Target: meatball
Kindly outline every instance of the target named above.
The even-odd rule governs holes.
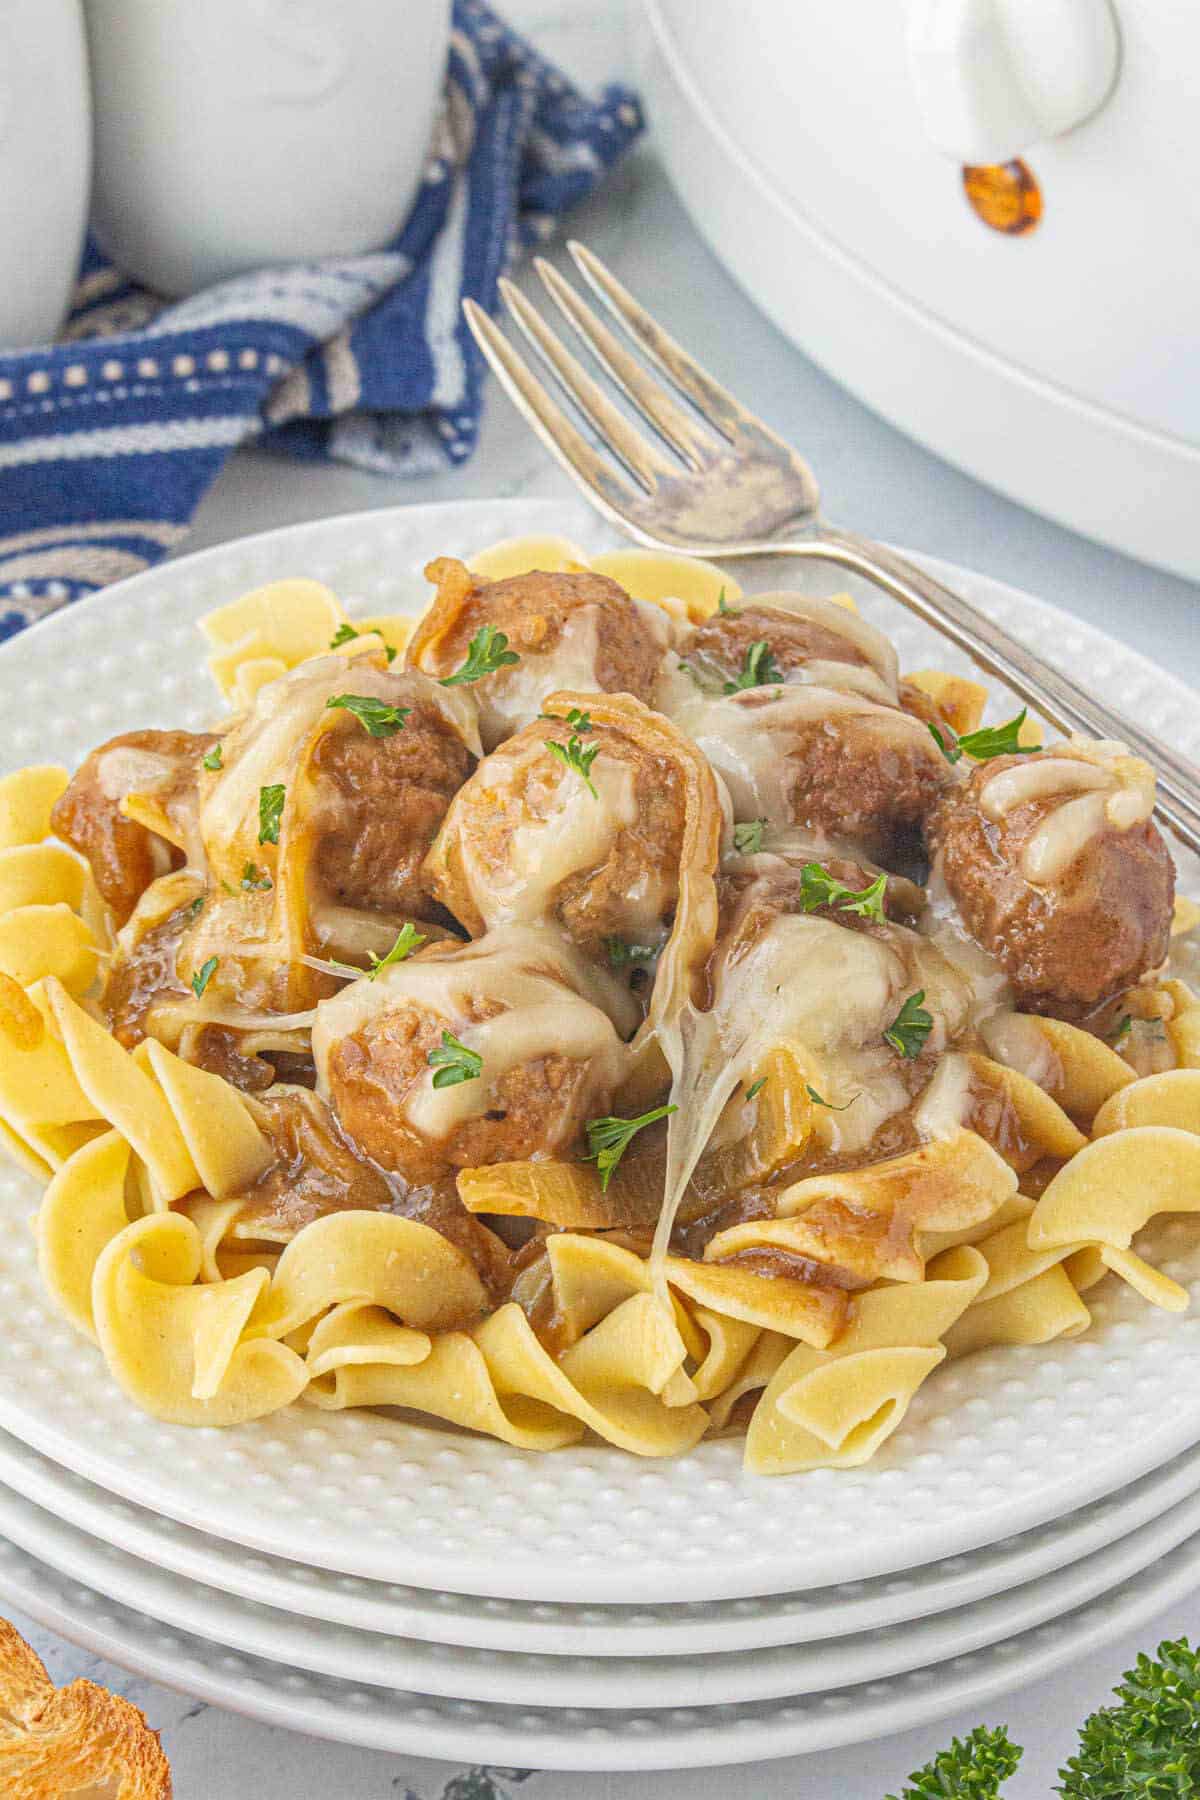
[[[89,862],[100,893],[121,926],[128,920],[139,898],[153,880],[184,860],[171,843],[122,814],[121,803],[132,792],[153,792],[168,813],[194,791],[197,765],[205,752],[216,740],[213,735],[148,729],[119,735],[95,750],[80,767],[52,811],[52,827],[56,835],[80,852]]]
[[[316,859],[316,871],[325,890],[343,906],[424,918],[431,903],[420,869],[452,799],[470,775],[476,760],[461,737],[435,705],[413,704],[402,730],[387,737],[372,737],[347,716],[343,728],[326,732],[316,744],[311,765],[322,810],[332,822],[321,836]]]
[[[441,679],[453,675],[467,660],[470,644],[483,627],[492,626],[506,634],[509,651],[520,659],[471,683],[479,709],[480,732],[485,749],[490,749],[538,716],[543,698],[557,688],[629,693],[644,701],[651,701],[672,627],[666,613],[633,599],[613,580],[596,574],[533,572],[492,583],[477,578],[454,559],[442,558],[430,564],[425,574],[438,585],[438,596],[417,628],[408,650],[408,662]]]
[[[623,1039],[637,1024],[637,1008],[618,983],[594,969],[548,926],[512,925],[468,945],[436,945],[319,1005],[312,1039],[320,1092],[332,1107],[347,1138],[374,1162],[415,1186],[436,1181],[455,1169],[495,1162],[578,1154],[587,1118],[608,1113],[629,1061]],[[443,1070],[438,1059],[447,1057],[457,1065]]]
[[[762,596],[709,619],[689,635],[674,673],[663,679],[659,701],[695,740],[724,779],[739,819],[764,818],[774,825],[792,825],[886,861],[913,835],[948,780],[948,768],[930,731],[927,710],[899,677],[895,649],[873,626],[836,602],[797,595]]]
[[[945,795],[927,823],[937,871],[969,932],[997,961],[1012,984],[1019,1006],[1077,1021],[1160,964],[1168,952],[1175,873],[1168,849],[1151,819],[1154,776],[1145,764],[1125,754],[1123,746],[1072,739],[1044,755],[1002,756],[974,769],[967,780]]]
[[[683,778],[670,752],[677,735],[665,720],[657,720],[651,741],[591,717],[584,694],[569,718],[544,718],[526,727],[488,757],[454,799],[425,869],[433,893],[473,936],[511,920],[552,920],[576,943],[595,955],[611,938],[657,951],[668,936],[677,901],[684,820]]]

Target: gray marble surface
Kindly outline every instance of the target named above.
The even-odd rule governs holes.
[[[754,407],[808,453],[819,472],[830,516],[885,538],[980,568],[1091,619],[1200,687],[1200,635],[1195,622],[1198,588],[1105,551],[1007,502],[909,442],[840,389],[768,325],[706,248],[671,192],[650,146],[633,158],[600,198],[576,215],[572,225],[673,328]],[[59,1683],[83,1673],[132,1697],[163,1732],[181,1800],[406,1800],[493,1800],[518,1794],[531,1800],[718,1800],[734,1789],[767,1800],[878,1800],[941,1745],[979,1721],[974,1710],[913,1733],[815,1758],[761,1764],[753,1769],[647,1775],[475,1774],[445,1765],[351,1749],[271,1729],[205,1706],[97,1661],[17,1617]],[[308,517],[419,500],[566,493],[566,485],[499,395],[492,395],[479,453],[468,469],[405,485],[346,469],[292,464],[260,453],[236,457],[202,505],[188,549]],[[1140,1649],[1200,1628],[1200,1609],[1194,1600],[1177,1606],[1129,1638],[1057,1677],[986,1709],[988,1723],[1005,1721],[1027,1749],[1024,1767],[1009,1789],[1013,1800],[1047,1796],[1078,1721],[1097,1704]],[[579,78],[594,81],[632,72],[623,6],[592,0],[507,0],[506,12]]]

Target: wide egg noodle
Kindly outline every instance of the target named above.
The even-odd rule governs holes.
[[[833,1346],[823,1352],[800,1344],[778,1366],[753,1414],[746,1440],[746,1469],[760,1473],[791,1473],[809,1469],[854,1467],[866,1462],[897,1428],[920,1385],[947,1356],[942,1340],[986,1281],[988,1266],[976,1248],[960,1247],[943,1253],[930,1267],[924,1282],[874,1289],[859,1297],[851,1324]]]

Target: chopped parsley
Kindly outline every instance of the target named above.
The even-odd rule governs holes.
[[[565,745],[554,739],[546,739],[546,748],[568,769],[578,774],[594,798],[598,798],[598,792],[591,778],[591,769],[600,748],[599,743],[586,748],[574,731]],[[591,729],[590,723],[585,729]]]
[[[219,958],[215,955],[209,957],[193,975],[190,984],[197,999],[203,995],[219,963]]]
[[[271,890],[273,883],[270,874],[264,870],[260,870],[257,864],[247,861],[244,866],[240,884],[241,888],[246,891],[262,891]]]
[[[482,1055],[463,1044],[447,1030],[442,1031],[442,1045],[428,1053],[427,1062],[435,1071],[432,1081],[433,1089],[445,1089],[480,1077],[482,1070]]]
[[[736,850],[742,855],[758,855],[762,849],[763,834],[767,821],[761,817],[752,821],[736,824],[733,835]]]
[[[915,1059],[921,1052],[932,1030],[934,1022],[932,1016],[923,1006],[925,990],[919,990],[906,998],[891,1025],[883,1033],[884,1038],[904,1059]]]
[[[613,969],[631,964],[650,962],[658,956],[659,951],[656,947],[630,943],[616,936],[609,936],[604,939],[604,946],[608,962]]]
[[[202,760],[203,767],[208,771],[213,772],[221,770],[223,765],[223,755],[222,744],[218,742],[207,751]]]
[[[854,1094],[849,1101],[840,1105],[831,1102],[822,1097],[811,1085],[806,1083],[806,1092],[810,1100],[816,1105],[826,1109],[838,1111],[847,1110],[859,1096]]]
[[[186,918],[189,923],[197,917],[205,905],[205,895],[201,894],[192,900],[186,909]]]
[[[737,618],[741,616],[738,610],[729,606],[726,599],[724,586],[719,593],[717,607],[717,614],[722,617]]]
[[[752,1100],[765,1088],[768,1078],[764,1076],[756,1080],[747,1091],[745,1097],[747,1101]]]
[[[410,956],[427,941],[426,935],[421,933],[410,923],[405,923],[400,930],[393,944],[382,958],[371,953],[371,967],[367,973],[368,979],[374,980],[382,970],[406,960]]]
[[[347,643],[356,639],[362,635],[356,628],[347,622],[342,622],[337,628],[330,642],[330,649],[335,650]],[[397,654],[396,648],[384,642],[384,649],[389,666],[394,660]]]
[[[1017,716],[996,727],[986,727],[959,737],[949,732],[949,742],[939,727],[931,723],[927,727],[948,763],[956,764],[964,753],[977,761],[985,761],[1002,755],[1015,754],[1036,754],[1041,746],[1022,745],[1019,740],[1021,730],[1027,718],[1027,709],[1023,708]]]
[[[1125,1014],[1118,1023],[1111,1037],[1111,1041],[1114,1047],[1120,1046],[1131,1034],[1133,1023],[1132,1015]]]
[[[391,705],[374,697],[343,693],[329,698],[326,703],[327,709],[341,709],[351,713],[373,738],[386,738],[402,730],[413,708]]]
[[[281,820],[286,794],[285,784],[270,784],[261,787],[259,793],[259,824],[258,841],[260,845],[268,843],[278,845],[279,841]]]
[[[742,668],[734,680],[724,682],[724,693],[728,695],[760,686],[777,684],[783,679],[782,672],[774,663],[767,640],[756,640],[747,647]]]
[[[602,1191],[606,1191],[613,1173],[634,1136],[647,1126],[678,1111],[677,1106],[673,1104],[660,1106],[632,1119],[609,1116],[588,1120],[586,1130],[589,1150],[586,1160],[595,1162],[600,1175]]]
[[[821,864],[813,862],[805,865],[801,873],[800,909],[807,913],[826,906],[854,913],[864,918],[878,922],[885,922],[884,902],[888,878],[887,873],[881,873],[867,886],[860,890],[853,890],[835,878]]]
[[[441,678],[441,685],[448,686],[474,682],[520,661],[519,655],[508,648],[509,641],[507,635],[492,624],[485,624],[470,641],[467,657],[461,667],[450,676]]]

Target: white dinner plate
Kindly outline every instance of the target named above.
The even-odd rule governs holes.
[[[246,1602],[220,1590],[178,1577],[86,1535],[0,1485],[0,1535],[62,1574],[142,1612],[165,1625],[257,1657],[348,1682],[503,1705],[626,1710],[632,1693],[652,1692],[657,1707],[703,1707],[815,1694],[887,1678],[957,1658],[1075,1610],[1136,1575],[1200,1532],[1200,1496],[1195,1495],[1132,1534],[1056,1573],[964,1608],[828,1641],[701,1656],[597,1658],[588,1655],[585,1636],[574,1656],[553,1656],[430,1643],[352,1629]]]
[[[903,1574],[827,1588],[735,1601],[628,1607],[521,1602],[451,1594],[346,1576],[227,1545],[107,1493],[8,1436],[0,1434],[0,1483],[86,1534],[164,1570],[259,1605],[336,1625],[429,1643],[567,1657],[689,1657],[831,1640],[946,1613],[1048,1576],[1123,1539],[1200,1491],[1200,1450],[1190,1451],[1127,1488],[1062,1519],[997,1544]],[[22,1535],[27,1548],[53,1562],[46,1549]]]
[[[102,1596],[0,1540],[0,1600],[86,1650],[187,1694],[275,1725],[384,1751],[483,1764],[599,1771],[666,1769],[753,1762],[815,1752],[905,1731],[963,1709],[982,1710],[1011,1689],[1043,1680],[1065,1664],[1093,1653],[1193,1591],[1200,1576],[1200,1547],[1194,1539],[1165,1556],[1152,1571],[1125,1582],[1089,1605],[1009,1639],[947,1662],[867,1684],[806,1697],[698,1708],[643,1707],[625,1712],[578,1708],[497,1706],[477,1701],[430,1697],[316,1676],[171,1629]],[[649,1700],[654,1695],[653,1664],[641,1689]]]
[[[434,1427],[367,1413],[317,1414],[301,1405],[231,1432],[173,1428],[136,1411],[108,1377],[99,1353],[56,1316],[43,1296],[26,1222],[38,1196],[34,1182],[12,1170],[0,1185],[0,1426],[102,1486],[215,1536],[342,1572],[436,1588],[522,1599],[609,1603],[722,1599],[870,1578],[968,1550],[1056,1518],[1156,1468],[1200,1438],[1200,1317],[1158,1312],[1113,1280],[1089,1297],[1096,1324],[1083,1338],[1042,1348],[989,1351],[938,1371],[919,1392],[903,1427],[867,1468],[770,1480],[745,1476],[737,1441],[706,1442],[678,1461],[652,1464],[599,1445],[539,1456]],[[4,766],[53,757],[74,760],[111,733],[140,724],[198,726],[217,711],[194,626],[202,612],[271,577],[301,573],[329,581],[354,610],[389,611],[424,599],[418,569],[430,554],[470,550],[514,532],[559,530],[593,547],[612,540],[591,516],[563,503],[486,502],[374,512],[293,527],[168,564],[60,612],[0,648],[0,710],[6,721]],[[1038,645],[1188,753],[1200,753],[1200,713],[1188,688],[1091,627],[992,580],[929,564]],[[883,621],[897,642],[903,665],[966,666],[927,629],[858,585],[864,612]],[[1150,1252],[1174,1278],[1200,1291],[1200,1227],[1174,1222],[1155,1229]],[[830,575],[819,582],[825,591],[854,584]],[[1200,889],[1190,858],[1184,884]]]

